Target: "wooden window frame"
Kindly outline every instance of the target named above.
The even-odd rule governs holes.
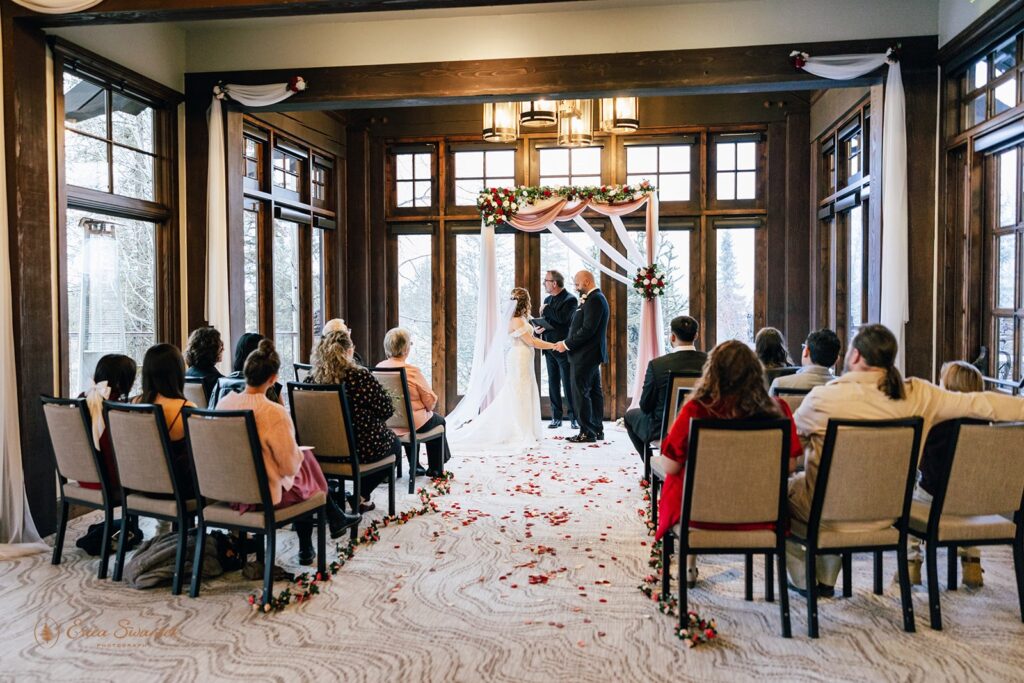
[[[470,214],[476,211],[475,205],[457,205],[456,200],[456,182],[461,179],[456,174],[456,165],[455,158],[458,153],[480,151],[485,153],[484,162],[484,177],[480,179],[485,186],[489,186],[488,180],[493,179],[487,175],[486,152],[503,151],[514,151],[513,184],[517,186],[523,184],[523,169],[519,162],[522,145],[520,141],[507,144],[456,142],[446,145],[447,164],[445,168],[450,170],[445,181],[446,206],[454,212],[462,214]]]
[[[620,136],[615,178],[617,182],[626,183],[628,176],[628,147],[659,147],[679,145],[686,145],[690,147],[689,184],[689,200],[666,200],[661,198],[659,192],[659,210],[671,214],[699,211],[701,204],[700,190],[701,170],[700,165],[701,145],[700,134],[690,135],[666,135]],[[656,179],[662,175],[660,167],[660,151],[657,164]],[[670,175],[678,175],[680,172],[669,172]],[[657,186],[657,182],[653,178],[651,182]]]
[[[541,170],[540,151],[544,149],[567,149],[569,153],[568,176],[570,186],[574,179],[572,155],[574,149],[591,149],[596,148],[600,149],[600,181],[597,185],[613,183],[607,178],[612,178],[614,169],[612,165],[612,139],[608,136],[595,136],[594,144],[586,148],[564,148],[557,146],[555,138],[539,138],[531,140],[529,148],[531,167],[530,177],[532,185],[541,185]]]
[[[707,192],[706,205],[711,209],[732,210],[742,213],[755,209],[764,209],[766,205],[767,171],[767,147],[766,136],[763,131],[749,132],[729,131],[727,132],[714,132],[709,135],[706,154],[708,158],[705,181]],[[741,142],[755,142],[755,199],[717,199],[717,156],[719,143],[738,143]],[[736,174],[739,170],[721,172]]]
[[[441,209],[440,202],[441,191],[439,187],[443,180],[440,176],[439,162],[440,152],[439,146],[435,141],[420,143],[396,143],[387,145],[385,170],[386,200],[386,218],[401,217],[424,217],[437,215]],[[431,191],[431,200],[429,206],[415,207],[397,207],[397,156],[401,154],[416,154],[428,152],[431,156],[431,169],[430,173]],[[413,182],[421,179],[414,177]]]
[[[957,85],[956,110],[958,121],[957,130],[962,133],[968,132],[1005,113],[1014,109],[1024,103],[1024,87],[1021,82],[1024,75],[1024,52],[1021,47],[1024,42],[1024,33],[1018,32],[1017,34],[999,41],[977,58],[971,60],[954,76]],[[1016,83],[1014,101],[1008,109],[998,113],[995,112],[995,90],[1010,79],[1015,79]],[[999,76],[995,76],[994,55],[998,50],[1010,42],[1014,44],[1015,64]],[[969,123],[968,112],[973,101],[982,94],[986,97],[985,114],[981,120]],[[984,85],[974,88],[969,85],[968,80],[975,66],[985,61],[986,81]]]

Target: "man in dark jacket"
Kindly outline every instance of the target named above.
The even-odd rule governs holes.
[[[669,377],[671,372],[701,373],[708,354],[697,350],[694,345],[699,329],[698,321],[688,316],[678,316],[671,321],[671,352],[650,361],[647,368],[639,408],[628,410],[624,417],[626,431],[639,454],[643,457],[645,443],[660,437],[666,393],[669,391]]]
[[[564,289],[564,277],[559,271],[551,270],[545,273],[543,284],[547,294],[540,311],[541,317],[535,330],[546,341],[554,343],[562,341],[567,337],[570,323],[577,306],[577,299]],[[547,350],[543,352],[545,358],[548,380],[548,392],[551,408],[550,429],[561,427],[563,414],[562,393],[564,387],[568,410],[567,413],[573,429],[579,429],[576,421],[570,381],[570,369],[567,354]]]
[[[572,318],[567,338],[556,344],[555,351],[568,353],[573,394],[573,401],[581,432],[566,440],[575,443],[592,443],[603,439],[604,399],[600,367],[608,361],[607,340],[607,331],[610,314],[608,302],[602,292],[597,288],[593,274],[588,271],[581,271],[574,277],[574,287],[580,295],[580,303]]]

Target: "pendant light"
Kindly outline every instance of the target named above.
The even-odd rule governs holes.
[[[592,146],[594,137],[593,132],[593,104],[591,100],[581,99],[560,101],[558,111],[557,146],[574,148]]]
[[[518,138],[519,128],[519,119],[518,104],[514,102],[491,102],[483,104],[483,139],[488,142],[501,143],[513,142]]]
[[[520,121],[522,127],[534,128],[550,126],[555,124],[557,119],[557,102],[552,100],[533,100],[524,102],[521,104]]]
[[[639,128],[638,105],[637,97],[617,97],[615,98],[602,98],[600,102],[600,127],[603,132],[630,133],[635,131]]]

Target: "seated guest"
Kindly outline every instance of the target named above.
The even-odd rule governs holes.
[[[243,370],[246,382],[245,392],[228,394],[217,405],[217,410],[247,410],[252,411],[262,450],[271,497],[275,508],[282,508],[297,504],[309,498],[319,491],[327,492],[328,486],[319,464],[310,449],[300,449],[296,441],[293,424],[287,409],[267,397],[267,390],[276,382],[280,366],[280,359],[271,340],[263,338],[255,350],[246,359]],[[312,522],[295,522],[295,529],[299,538],[299,564],[312,565],[315,555],[312,540]],[[328,503],[328,515],[332,538],[340,537],[349,522],[357,521],[341,511],[330,497]],[[246,512],[246,505],[232,505],[241,512]]]
[[[1024,400],[991,392],[959,393],[943,389],[925,380],[912,378],[905,381],[895,366],[898,344],[892,332],[882,325],[874,324],[862,327],[851,343],[845,358],[846,373],[829,383],[812,389],[794,415],[798,430],[807,445],[805,471],[792,476],[789,483],[789,504],[792,517],[806,522],[809,517],[816,478],[829,418],[873,420],[896,419],[917,416],[923,417],[925,435],[936,422],[965,417],[1002,421],[1024,419]],[[840,568],[840,556],[819,555],[816,559],[819,595],[832,595]],[[799,590],[805,590],[804,548],[787,543],[787,560],[791,582]],[[860,532],[884,529],[891,526],[891,519],[837,525],[831,530]],[[830,486],[843,486],[843,481],[832,481]]]
[[[339,318],[334,318],[327,321],[322,328],[321,339],[331,333],[343,330],[348,333],[351,339],[352,332],[343,319]],[[353,353],[353,361],[359,366],[366,367],[366,365],[358,353]]]
[[[120,486],[110,435],[107,431],[103,413],[103,401],[126,402],[136,378],[137,366],[134,360],[126,355],[116,354],[107,354],[100,358],[94,370],[93,383],[89,390],[78,397],[85,397],[91,419],[93,441],[101,456],[101,464],[113,491],[119,490]],[[101,485],[97,482],[78,482],[84,488],[99,490]]]
[[[685,315],[674,318],[670,323],[671,331],[670,340],[672,352],[651,360],[647,366],[639,408],[628,410],[624,417],[625,428],[635,448],[642,458],[645,444],[660,437],[666,393],[669,391],[669,373],[676,372],[701,373],[708,354],[695,349],[694,343],[699,331],[699,323],[693,318]]]
[[[755,337],[755,351],[765,370],[769,370],[793,366],[784,336],[778,329],[771,327],[766,327],[759,330]]]
[[[236,344],[233,358],[232,373],[227,376],[233,379],[244,379],[244,365],[248,356],[258,348],[259,344],[265,337],[259,333],[246,332],[241,335]],[[267,391],[267,396],[269,400],[283,405],[282,386],[279,382],[274,382]]]
[[[183,356],[176,346],[164,343],[150,347],[144,357],[141,376],[143,393],[134,399],[135,403],[155,404],[161,407],[167,428],[173,471],[177,485],[185,498],[194,498],[190,463],[186,445],[182,411],[186,407],[196,407],[193,403],[186,400],[184,395],[185,369]]]
[[[199,327],[190,334],[184,356],[187,367],[186,378],[201,378],[204,393],[208,401],[216,385],[218,380],[222,375],[215,365],[221,361],[224,347],[219,331],[213,327]]]
[[[391,456],[401,457],[402,450],[399,438],[385,423],[394,413],[391,397],[368,370],[357,365],[353,359],[355,348],[347,330],[340,330],[323,335],[314,352],[314,365],[306,381],[312,384],[343,385],[348,399],[355,435],[359,443],[359,462],[369,464]],[[359,512],[368,512],[376,507],[368,498],[373,490],[388,477],[388,468],[383,468],[361,477],[361,501],[352,500],[353,508],[358,504]]]
[[[738,420],[787,418],[792,424],[792,415],[787,404],[780,399],[770,399],[765,388],[761,365],[754,353],[745,343],[735,340],[722,343],[713,349],[707,361],[703,376],[695,387],[692,398],[684,405],[662,445],[662,463],[667,474],[659,501],[659,523],[656,535],[657,540],[680,521],[685,471],[691,419],[706,418]],[[691,528],[739,530],[774,529],[774,523],[726,524],[691,522]],[[790,473],[794,470],[802,449],[794,424],[791,428]],[[691,587],[697,581],[697,571],[695,557],[687,557],[687,581]]]
[[[809,334],[803,346],[801,361],[802,368],[795,374],[777,377],[773,381],[770,388],[770,394],[777,388],[802,389],[809,389],[826,383],[835,378],[831,369],[838,360],[841,345],[838,336],[831,329],[823,328]]]
[[[387,331],[384,340],[384,351],[387,359],[379,364],[378,368],[405,368],[408,387],[414,415],[414,422],[417,433],[424,433],[439,426],[445,425],[445,419],[434,411],[438,399],[418,367],[407,363],[412,344],[408,330],[400,327]],[[429,477],[443,476],[444,464],[450,457],[446,436],[426,443],[429,467],[425,473]],[[419,463],[416,464],[417,474],[421,474]]]
[[[930,429],[923,447],[919,464],[920,476],[914,490],[914,500],[930,506],[936,492],[946,487],[951,466],[952,452],[950,448],[956,421],[943,421]],[[953,392],[981,392],[983,388],[983,376],[975,366],[963,361],[954,361],[943,364],[940,374],[940,387]],[[965,547],[960,549],[964,585],[975,588],[983,586],[979,547]],[[912,584],[920,584],[922,557],[920,540],[910,537],[909,542],[908,562]]]

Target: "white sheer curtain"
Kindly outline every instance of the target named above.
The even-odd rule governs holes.
[[[896,337],[899,347],[896,364],[902,373],[905,369],[905,324],[909,319],[908,259],[908,215],[905,93],[902,82],[900,65],[891,50],[884,54],[811,57],[801,52],[792,53],[795,63],[809,73],[830,79],[843,80],[851,79],[873,71],[888,62],[883,115],[882,178],[882,245],[880,322],[891,330]]]
[[[205,312],[207,324],[217,328],[225,339],[234,339],[240,331],[230,330],[230,308],[228,274],[228,246],[226,154],[224,136],[224,123],[221,100],[228,98],[247,107],[261,107],[278,103],[305,89],[305,81],[300,77],[295,77],[290,82],[256,86],[242,85],[216,85],[208,115],[209,142],[208,153],[207,223],[206,280],[207,286]],[[226,353],[218,368],[226,374],[230,371],[228,357]]]

